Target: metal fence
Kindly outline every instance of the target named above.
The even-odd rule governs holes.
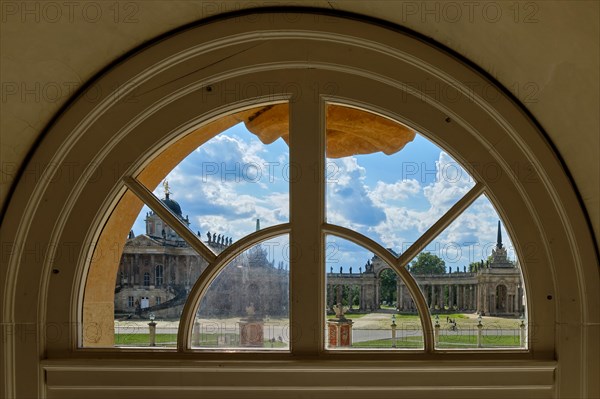
[[[490,326],[479,328],[475,325],[462,326],[458,325],[453,325],[438,329],[434,328],[436,348],[522,348],[526,347],[524,330],[520,328],[500,328],[496,326]],[[359,348],[423,348],[423,332],[419,325],[407,325],[396,328],[394,340],[391,329],[352,329],[352,347]],[[238,323],[210,322],[197,324],[194,328],[191,346],[202,348],[238,348],[243,346],[240,337],[240,327]],[[151,346],[150,327],[148,321],[115,321],[115,346],[144,347]],[[270,323],[266,322],[263,327],[262,348],[288,348],[290,335],[289,323]],[[162,347],[176,347],[178,327],[177,323],[157,321],[155,327],[155,346]]]

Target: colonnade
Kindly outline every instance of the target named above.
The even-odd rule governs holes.
[[[430,309],[445,309],[470,310],[480,309],[478,298],[478,284],[421,284],[420,288],[426,300],[427,304]],[[398,289],[398,298],[403,298],[403,294],[406,289],[403,284],[399,284]],[[402,312],[404,301],[399,301],[398,307]]]
[[[523,313],[523,291],[520,284],[488,281],[477,281],[474,275],[467,273],[463,276],[449,277],[426,276],[417,279],[417,283],[423,295],[430,310],[451,310],[469,312],[478,312],[484,315],[501,314],[510,314],[517,315]],[[336,274],[328,277],[326,304],[328,310],[332,310],[335,304],[342,303],[351,310],[360,311],[372,311],[380,308],[380,280],[376,278],[369,278],[365,275]],[[417,313],[417,308],[408,288],[402,281],[398,281],[396,288],[396,307],[399,312]]]

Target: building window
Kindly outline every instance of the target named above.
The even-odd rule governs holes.
[[[150,285],[150,273],[146,272],[145,272],[143,276],[143,284],[145,287],[149,287]]]
[[[128,300],[127,304],[128,308],[133,308],[135,305],[135,301],[134,296],[128,296]]]
[[[155,268],[155,286],[157,287],[161,287],[163,284],[163,266],[161,265],[157,265]]]
[[[155,305],[160,305],[162,302],[162,300],[160,296],[156,296],[158,297],[155,297]]]

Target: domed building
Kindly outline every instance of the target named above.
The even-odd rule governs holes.
[[[164,240],[168,245],[184,246],[186,245],[184,240],[167,224],[162,221],[157,214],[151,211],[146,214],[146,235],[151,238]],[[183,217],[181,208],[178,202],[170,198],[171,191],[170,193],[168,182],[164,181],[165,197],[161,200],[171,212],[177,216],[186,226],[190,225],[188,216]]]
[[[131,231],[124,247],[116,280],[114,301],[115,317],[147,317],[150,312],[161,318],[179,318],[189,292],[209,263],[154,212],[150,210],[145,217],[146,233],[137,236]],[[226,267],[217,278],[203,299],[200,311],[202,315],[218,317],[227,314],[244,315],[246,307],[252,304],[259,313],[274,315],[284,314],[288,307],[288,272],[280,264],[277,268],[268,258],[266,251],[259,244],[234,259],[235,267]],[[204,243],[216,253],[220,253],[233,242],[232,238],[219,234],[207,232]],[[190,224],[188,215],[184,219],[180,204],[172,198],[168,183],[164,182],[165,197],[160,201],[188,227]]]

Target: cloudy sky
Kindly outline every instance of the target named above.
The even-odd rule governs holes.
[[[390,157],[381,153],[326,160],[326,216],[328,222],[353,229],[399,253],[406,249],[474,185],[473,179],[452,157],[421,135],[403,149]],[[172,192],[171,197],[180,203],[184,216],[189,215],[191,230],[200,232],[205,240],[207,231],[233,237],[234,241],[254,231],[257,217],[261,222],[261,227],[271,226],[289,221],[289,153],[287,145],[280,139],[269,145],[264,145],[241,123],[218,135],[197,149],[178,165],[167,177]],[[443,258],[447,266],[455,269],[487,257],[495,243],[498,215],[486,197],[482,196],[445,231],[425,249]],[[327,268],[358,271],[372,255],[360,247],[335,237],[327,237]],[[271,258],[276,261],[287,259],[286,237],[270,243]],[[144,216],[148,210],[145,206],[133,227],[135,235],[145,233]],[[514,259],[511,242],[503,228],[504,244],[509,247],[509,255]],[[159,185],[154,194],[164,199],[164,189]]]

